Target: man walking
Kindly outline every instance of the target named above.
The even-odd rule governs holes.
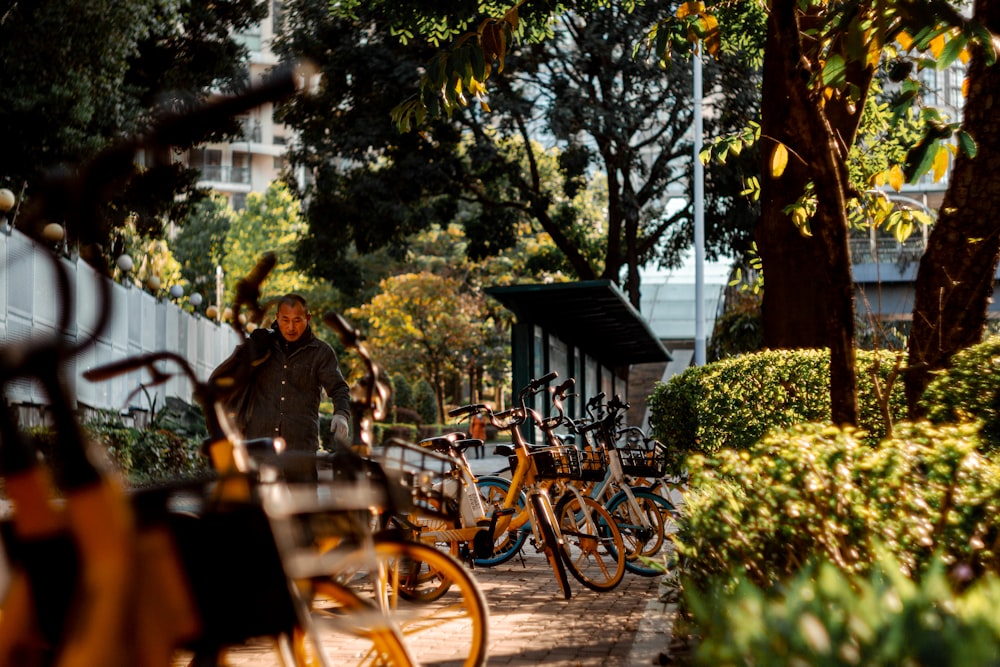
[[[317,476],[314,455],[319,445],[318,410],[323,389],[335,406],[330,429],[337,441],[349,444],[349,388],[340,369],[336,354],[330,345],[316,337],[310,326],[311,317],[305,299],[297,294],[287,294],[279,300],[275,321],[270,328],[258,328],[212,373],[211,380],[218,385],[220,378],[232,378],[235,390],[229,402],[229,409],[246,438],[284,438],[288,452],[303,454],[297,462],[292,456],[284,474],[289,482],[316,482]]]

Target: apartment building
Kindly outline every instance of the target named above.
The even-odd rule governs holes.
[[[197,186],[210,189],[226,197],[233,208],[239,210],[245,207],[247,195],[252,192],[264,192],[270,183],[279,177],[285,165],[286,146],[290,142],[292,130],[273,120],[274,105],[266,104],[239,118],[243,129],[243,139],[228,143],[211,143],[189,150],[184,158],[187,165],[200,170],[202,174]],[[269,15],[263,22],[251,30],[241,33],[238,37],[249,51],[250,82],[258,83],[267,72],[278,64],[278,59],[271,49],[272,42],[281,24],[283,3],[279,0],[269,2]]]

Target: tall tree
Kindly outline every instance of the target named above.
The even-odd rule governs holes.
[[[215,301],[217,267],[223,266],[225,259],[225,243],[228,231],[235,217],[235,212],[228,205],[224,198],[211,196],[203,199],[194,206],[190,214],[171,243],[175,255],[182,266],[182,274],[192,290],[201,293],[205,298],[206,307]]]
[[[466,350],[475,349],[487,320],[480,300],[463,291],[457,280],[424,272],[417,274],[403,274],[385,279],[380,285],[380,293],[369,302],[350,312],[354,316],[362,318],[371,324],[369,343],[373,354],[395,375],[401,374],[411,378],[429,377],[437,398],[439,423],[443,423],[447,380],[450,375],[464,371],[470,360],[464,357]]]
[[[310,198],[311,253],[338,257],[330,270],[342,270],[343,244],[353,241],[361,251],[383,243],[393,244],[432,221],[462,220],[469,238],[472,258],[497,252],[512,245],[518,225],[529,220],[550,235],[575,277],[585,279],[603,276],[628,285],[633,303],[638,303],[638,267],[655,257],[673,265],[691,237],[691,206],[667,207],[671,190],[680,191],[689,179],[691,163],[690,129],[692,109],[688,68],[661,69],[653,59],[633,58],[633,49],[652,19],[655,7],[631,15],[623,2],[614,2],[586,21],[571,15],[563,16],[558,38],[540,45],[519,47],[507,57],[509,75],[495,76],[488,113],[475,106],[453,108],[450,117],[436,119],[420,132],[397,134],[388,122],[388,113],[416,83],[418,68],[443,69],[475,59],[470,50],[435,51],[421,46],[401,47],[390,29],[391,23],[375,8],[357,11],[365,20],[318,16],[313,3],[301,2],[290,5],[293,30],[281,47],[286,56],[303,53],[319,63],[326,73],[326,94],[317,100],[298,99],[286,109],[285,120],[302,131],[302,149],[293,158],[316,171],[316,186]],[[753,109],[754,77],[730,64],[708,67],[709,88],[718,90],[718,112],[708,121],[736,127],[748,119],[732,110]],[[573,194],[598,170],[608,186],[607,216],[601,223],[603,243],[593,244],[591,223],[572,202]],[[728,243],[741,232],[747,237],[748,219],[729,216],[740,184],[730,180],[727,191],[716,188],[710,197],[709,227]],[[557,145],[558,169],[547,168],[543,143]],[[478,209],[478,215],[459,218],[459,202]],[[330,107],[343,110],[334,116],[325,112]]]
[[[1000,251],[1000,227],[995,216],[1000,204],[1000,185],[994,177],[1000,167],[1000,116],[994,102],[1000,86],[1000,68],[989,43],[975,45],[968,71],[968,91],[963,116],[963,128],[976,144],[975,152],[961,151],[955,158],[947,192],[918,269],[912,327],[910,332],[908,368],[905,378],[907,399],[911,416],[920,417],[919,400],[934,371],[947,367],[953,353],[980,341],[985,329],[987,308],[992,296]],[[994,35],[1000,34],[1000,1],[976,0],[973,18]]]
[[[245,83],[245,51],[233,35],[265,17],[268,6],[259,0],[225,0],[209,3],[167,0],[64,0],[6,3],[0,19],[0,121],[7,130],[4,149],[0,155],[0,175],[16,193],[23,188],[27,199],[36,193],[45,173],[61,163],[75,164],[94,156],[98,151],[122,137],[140,134],[164,111],[181,109],[217,90],[234,90]],[[141,235],[162,234],[163,217],[182,218],[188,198],[177,198],[177,193],[193,193],[194,177],[165,156],[146,156],[146,167],[136,171],[124,196],[107,203],[103,217],[112,226],[134,224]],[[203,141],[215,133],[236,131],[236,127],[206,128],[202,136],[191,137],[194,144]]]

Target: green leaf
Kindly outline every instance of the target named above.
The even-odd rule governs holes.
[[[904,172],[907,182],[913,182],[925,174],[931,169],[939,142],[937,139],[929,140],[925,137],[918,145],[911,149],[907,155],[906,162],[904,166]]]
[[[844,58],[839,54],[833,54],[824,65],[821,75],[822,84],[827,87],[831,87],[839,89],[846,85],[846,70]]]
[[[964,130],[960,130],[957,134],[957,138],[959,149],[970,158],[974,158],[978,152],[978,148],[977,144],[971,135]]]
[[[948,41],[936,63],[936,70],[941,71],[946,69],[955,61],[967,44],[967,38],[963,35],[958,35]]]

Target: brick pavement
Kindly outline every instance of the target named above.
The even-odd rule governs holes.
[[[590,591],[570,577],[573,598],[564,600],[546,560],[527,543],[522,557],[493,568],[476,568],[474,573],[486,596],[490,612],[488,664],[513,666],[542,664],[564,667],[638,667],[659,664],[657,659],[669,643],[668,616],[657,599],[658,578],[642,578],[628,572],[616,590],[601,593]],[[233,667],[270,667],[278,662],[268,644],[256,642],[230,651],[226,662]],[[352,656],[360,650],[364,643],[325,630],[322,634],[329,655]],[[491,473],[503,464],[502,458],[489,456],[469,461],[477,474]],[[438,638],[444,633],[433,634],[437,664],[449,664],[449,650],[454,648]],[[175,662],[176,667],[186,664],[182,658]],[[342,664],[352,664],[348,658]]]
[[[637,667],[657,664],[657,656],[667,647],[666,616],[656,599],[658,579],[639,577],[628,572],[619,587],[612,591],[599,593],[588,590],[571,578],[572,596],[568,601],[563,598],[545,559],[526,544],[526,556],[493,568],[476,568],[475,574],[486,595],[490,611],[488,665],[512,666],[547,665],[566,667]],[[233,667],[270,667],[278,663],[267,642],[253,642],[248,645],[232,649],[227,656],[227,664]],[[343,664],[352,664],[348,657],[361,651],[364,644],[332,632],[322,631],[323,640],[330,657],[345,656]],[[437,650],[435,664],[455,664],[444,631],[432,634]],[[181,656],[174,664],[178,667],[186,662]]]

